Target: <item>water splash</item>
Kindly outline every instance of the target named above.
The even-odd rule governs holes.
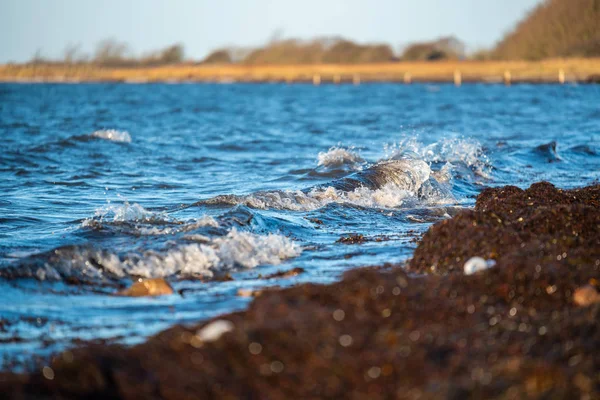
[[[121,205],[109,205],[96,209],[94,217],[85,219],[82,223],[82,226],[87,227],[96,225],[99,223],[107,223],[138,222],[159,224],[162,223],[170,223],[176,221],[164,212],[153,212],[146,209],[137,203],[130,204],[127,200]]]
[[[408,157],[418,158],[430,163],[441,163],[462,164],[468,167],[476,174],[487,179],[491,179],[491,163],[486,155],[480,142],[475,139],[451,138],[445,138],[437,142],[427,145],[424,144],[414,137],[408,137],[396,143],[384,145],[385,159],[400,159]]]
[[[318,161],[318,166],[329,168],[332,168],[346,166],[357,169],[361,166],[359,165],[365,162],[365,161],[358,153],[353,146],[349,147],[334,146],[325,152],[319,152],[317,157]]]

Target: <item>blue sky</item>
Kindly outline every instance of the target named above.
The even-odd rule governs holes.
[[[47,57],[61,57],[67,44],[80,44],[83,51],[92,53],[99,40],[113,38],[126,42],[138,54],[179,42],[185,46],[187,58],[199,59],[215,48],[228,45],[257,46],[267,41],[275,31],[282,30],[284,37],[312,38],[316,36],[339,35],[361,42],[387,42],[396,49],[410,42],[433,39],[445,35],[453,34],[465,41],[470,49],[491,46],[534,6],[541,0],[278,0],[0,0],[0,62],[29,60],[38,49]]]

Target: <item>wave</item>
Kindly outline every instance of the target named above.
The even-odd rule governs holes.
[[[366,161],[362,160],[359,170],[343,178],[321,185],[303,190],[289,191],[263,191],[245,195],[222,195],[195,203],[199,205],[242,205],[259,209],[275,209],[297,211],[311,211],[333,203],[347,203],[363,207],[392,208],[412,206],[416,201],[427,204],[448,204],[456,201],[450,189],[453,178],[457,174],[463,178],[474,174],[490,180],[491,164],[480,143],[473,139],[446,139],[426,146],[414,138],[408,138],[392,145],[384,146],[386,155],[383,160],[365,168]],[[342,147],[332,147],[327,153],[319,153],[319,166],[338,165],[347,162],[358,162],[357,155]],[[468,175],[462,174],[466,170]]]
[[[25,278],[57,281],[75,279],[82,281],[106,281],[125,278],[150,278],[167,277],[181,279],[195,277],[212,277],[218,273],[243,268],[254,268],[260,265],[276,265],[287,259],[300,255],[303,249],[287,237],[277,234],[260,235],[247,232],[239,232],[234,228],[225,236],[213,238],[203,237],[199,244],[192,235],[190,238],[195,243],[181,244],[160,251],[150,250],[139,253],[130,253],[122,257],[107,250],[94,248],[90,246],[67,246],[33,256],[21,261],[17,266],[0,269],[0,276],[8,279]]]
[[[404,191],[416,193],[423,183],[430,178],[431,170],[427,163],[418,159],[399,159],[382,161],[374,165],[363,171],[353,174],[348,177],[332,182],[333,187],[346,191],[354,190],[363,187],[373,190],[379,189],[385,186],[392,186]]]
[[[111,129],[107,130],[98,130],[94,132],[90,135],[92,137],[111,141],[116,142],[127,143],[131,143],[132,140],[130,134],[126,131],[122,131]]]
[[[165,212],[153,212],[148,210],[136,203],[131,204],[127,201],[121,205],[111,205],[102,207],[97,209],[94,216],[90,218],[86,218],[81,224],[82,227],[98,230],[114,227],[119,227],[122,233],[127,233],[139,236],[166,235],[192,231],[204,227],[218,228],[220,224],[214,217],[206,215],[194,220],[184,222],[170,216]]]
[[[450,192],[431,177],[431,170],[427,163],[421,160],[409,159],[382,161],[364,170],[327,184],[314,187],[301,191],[274,191],[258,192],[247,195],[222,195],[196,203],[210,205],[245,205],[252,208],[263,209],[276,209],[296,211],[311,211],[332,203],[347,203],[363,207],[382,208],[395,208],[419,201],[430,203],[445,203],[453,201],[453,197]]]
[[[361,164],[366,161],[356,152],[354,147],[349,147],[347,148],[339,146],[333,146],[326,152],[319,152],[317,158],[318,162],[318,166],[329,168],[332,168],[346,166],[353,168],[357,168]]]
[[[540,145],[534,148],[533,151],[537,156],[541,157],[545,161],[549,163],[562,161],[557,152],[557,141],[551,141],[551,142]]]
[[[130,204],[127,200],[121,205],[109,205],[96,209],[94,217],[83,220],[82,226],[93,226],[99,223],[103,223],[138,222],[156,224],[171,223],[176,221],[167,214],[163,212],[153,212],[146,209],[137,203]]]

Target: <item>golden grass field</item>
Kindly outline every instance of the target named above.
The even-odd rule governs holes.
[[[429,62],[402,62],[374,64],[340,65],[336,64],[310,65],[217,65],[183,64],[153,67],[109,68],[87,64],[75,65],[62,64],[24,65],[0,65],[0,81],[9,82],[175,82],[183,81],[214,82],[271,82],[358,83],[379,81],[402,82],[451,82],[455,81],[502,82],[508,79],[512,82],[558,82],[558,80],[583,82],[594,76],[600,76],[600,58],[580,59],[551,59],[540,61],[451,61]]]

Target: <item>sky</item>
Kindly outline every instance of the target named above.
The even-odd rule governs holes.
[[[278,31],[286,38],[308,38],[337,35],[363,43],[374,42],[385,42],[398,49],[412,42],[434,39],[441,36],[454,35],[464,41],[470,50],[490,47],[506,33],[532,8],[542,0],[169,0],[0,0],[0,63],[28,61],[39,50],[44,57],[61,58],[67,45],[80,45],[83,52],[92,53],[100,40],[111,38],[126,42],[137,55],[178,43],[183,43],[187,59],[200,59],[216,48],[233,45],[247,47],[259,46],[265,43]]]

